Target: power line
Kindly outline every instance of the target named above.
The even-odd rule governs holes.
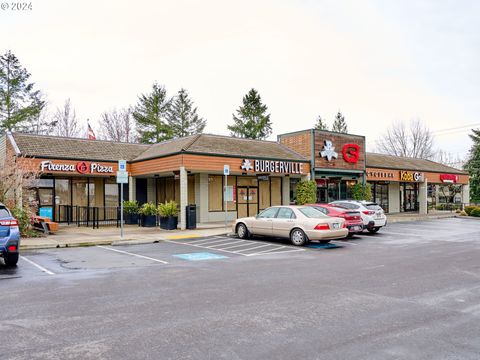
[[[445,132],[447,131],[463,129],[467,128],[471,128],[475,127],[480,126],[480,123],[476,123],[476,124],[465,125],[463,126],[459,126],[451,128],[444,129],[438,130],[432,132],[433,134],[441,132]]]

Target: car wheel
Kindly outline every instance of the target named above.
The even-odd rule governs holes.
[[[241,239],[245,239],[249,237],[249,232],[245,224],[241,223],[237,226],[237,234]]]
[[[10,267],[16,266],[19,258],[19,254],[17,253],[12,253],[10,254],[6,254],[4,258],[5,264],[7,266],[12,266]]]
[[[291,231],[290,237],[291,243],[296,246],[302,246],[306,244],[308,240],[306,234],[300,229],[295,229]]]
[[[372,234],[377,233],[379,231],[380,227],[375,227],[371,229],[368,229],[368,231]]]

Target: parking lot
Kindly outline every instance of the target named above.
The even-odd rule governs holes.
[[[249,240],[220,236],[205,238],[182,238],[151,244],[38,250],[23,253],[16,269],[0,268],[0,279],[4,314],[0,324],[0,337],[14,341],[20,333],[23,337],[2,359],[75,358],[72,353],[82,354],[81,358],[131,358],[146,357],[170,359],[178,358],[275,359],[308,358],[405,359],[450,358],[477,359],[480,352],[478,320],[480,313],[480,224],[477,220],[452,218],[439,220],[391,224],[374,235],[366,234],[324,245],[312,243],[307,247],[294,247],[286,240],[257,238]]]

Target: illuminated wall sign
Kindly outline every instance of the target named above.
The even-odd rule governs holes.
[[[323,149],[320,153],[321,157],[326,157],[328,161],[332,161],[333,158],[338,158],[338,155],[336,151],[335,153],[335,148],[333,145],[332,141],[328,140],[325,140]]]
[[[360,146],[357,144],[351,143],[353,144],[345,144],[342,151],[343,157],[347,162],[352,163],[357,163],[359,159],[360,151]]]
[[[359,161],[360,151],[360,145],[353,143],[348,143],[343,146],[342,151],[343,159],[347,162],[353,164],[357,163]],[[323,150],[319,153],[321,157],[326,157],[327,161],[331,161],[338,158],[338,154],[335,150],[335,146],[333,146],[333,142],[330,140],[325,140],[324,143]]]
[[[275,173],[298,174],[303,174],[303,163],[295,162],[282,161],[260,160],[254,160],[252,166],[252,160],[244,159],[240,168],[245,171],[252,170],[256,172]]]
[[[457,183],[459,179],[458,175],[450,174],[440,174],[440,180],[444,183]]]
[[[423,173],[417,172],[400,171],[400,181],[420,182],[422,182],[424,178]]]
[[[367,174],[368,177],[373,178],[389,179],[393,179],[395,176],[394,172],[388,171],[368,171]]]
[[[76,164],[60,163],[56,163],[52,161],[42,161],[40,164],[40,170],[43,172],[53,172],[57,171],[62,172],[77,172],[81,174],[96,173],[113,173],[113,166],[107,166],[99,164],[94,162],[90,163],[83,161],[79,162]]]

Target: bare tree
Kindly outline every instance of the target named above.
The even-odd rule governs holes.
[[[456,155],[453,154],[442,150],[438,150],[435,154],[434,158],[433,160],[439,163],[459,169],[463,169],[463,165],[465,162],[465,160],[462,160],[458,154]]]
[[[63,108],[58,108],[54,116],[54,119],[56,122],[55,134],[59,136],[70,137],[78,137],[79,131],[75,110],[71,104],[70,99],[67,99],[64,104]]]
[[[433,149],[434,138],[432,133],[422,121],[417,119],[415,120],[411,120],[408,125],[404,122],[393,124],[381,138],[376,141],[377,150],[382,153],[398,156],[418,158],[431,159],[434,157],[435,153]]]
[[[121,142],[135,142],[136,135],[132,115],[132,110],[129,108],[119,109],[121,110],[114,109],[110,111],[102,113],[100,123],[100,137],[103,139]]]

